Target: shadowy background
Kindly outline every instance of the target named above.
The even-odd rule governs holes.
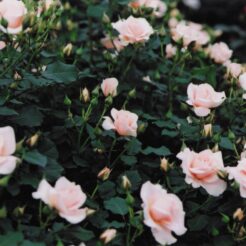
[[[223,31],[223,35],[218,40],[223,40],[228,43],[230,47],[234,50],[234,58],[238,58],[241,62],[246,63],[246,0],[182,0],[179,6],[186,18],[195,22],[207,24]]]

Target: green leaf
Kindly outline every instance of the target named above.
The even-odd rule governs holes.
[[[120,157],[122,158],[121,159],[126,165],[131,166],[135,164],[136,162],[137,164],[137,160],[136,156],[130,156],[124,155]]]
[[[98,5],[94,6],[96,5],[90,5],[87,10],[87,14],[90,18],[91,17],[98,19],[101,19],[103,15],[106,10],[103,6]]]
[[[163,146],[162,146],[158,148],[150,147],[150,146],[148,147],[141,152],[145,155],[155,154],[159,156],[166,156],[171,155],[171,153],[169,149],[167,147]]]
[[[14,110],[7,107],[0,107],[0,115],[5,116],[18,115],[18,113]]]
[[[20,246],[45,246],[45,244],[41,242],[32,242],[28,240],[26,240],[22,242]]]
[[[116,192],[115,194],[115,185],[114,183],[110,181],[107,181],[103,183],[99,186],[98,192],[99,192],[101,198],[106,199],[110,198],[114,196],[115,196]]]
[[[4,235],[0,235],[0,245],[3,246],[16,246],[23,241],[24,238],[22,233],[20,232],[8,232],[8,233]]]
[[[13,118],[12,121],[19,125],[24,126],[34,127],[39,126],[42,124],[43,120],[43,116],[41,112],[39,111],[37,107],[33,106],[25,106],[27,107],[23,107],[19,113],[19,115]]]
[[[209,217],[205,215],[197,215],[197,216],[189,220],[188,221],[188,226],[191,232],[192,231],[198,231],[202,230],[207,226],[209,222],[208,219]]]
[[[126,215],[128,212],[128,208],[127,204],[125,200],[119,197],[116,197],[112,198],[110,200],[104,201],[104,207],[108,210],[115,214],[122,215]]]
[[[44,167],[47,165],[47,157],[41,154],[36,150],[31,151],[27,152],[24,155],[23,159],[29,163],[35,165],[39,166]]]
[[[164,136],[172,137],[176,137],[179,133],[176,131],[172,131],[165,129],[160,133]]]
[[[125,149],[126,148],[129,155],[134,155],[138,154],[141,150],[142,146],[142,143],[138,140],[135,138],[132,139],[132,140],[125,145]]]
[[[77,71],[75,65],[65,64],[59,61],[49,65],[46,70],[46,71],[43,72],[42,76],[48,79],[54,80],[55,82],[60,83],[67,83],[74,82],[77,78]]]
[[[221,137],[219,145],[221,147],[228,150],[234,150],[234,148],[233,144],[229,138],[225,137]]]
[[[94,233],[92,231],[84,229],[80,227],[73,227],[75,228],[70,228],[63,234],[66,234],[81,241],[88,241],[95,237]]]
[[[132,170],[130,171],[126,171],[124,175],[128,176],[127,177],[130,181],[132,185],[131,188],[133,191],[138,189],[141,184],[142,179],[141,178],[138,171],[136,170]]]

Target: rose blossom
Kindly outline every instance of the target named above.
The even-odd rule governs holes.
[[[137,135],[137,125],[138,117],[136,114],[129,111],[123,110],[119,110],[119,111],[114,108],[111,111],[111,115],[114,121],[109,117],[104,117],[105,119],[102,125],[102,127],[106,130],[112,130],[110,129],[117,131],[118,134],[122,136],[131,136],[136,137]]]
[[[236,78],[241,74],[242,70],[242,65],[238,63],[233,63],[230,61],[227,62],[223,65],[225,65],[227,69],[227,73],[233,77],[234,78]]]
[[[85,219],[86,215],[86,208],[81,209],[80,207],[84,204],[86,200],[86,196],[79,185],[77,185],[73,182],[71,182],[64,177],[60,177],[56,182],[53,188],[44,178],[40,183],[36,192],[33,192],[32,195],[34,199],[40,199],[46,204],[52,208],[55,208],[60,216],[65,219],[72,224],[76,224],[80,222]]]
[[[144,223],[151,228],[152,233],[156,241],[162,245],[171,244],[175,243],[177,240],[172,234],[173,231],[176,235],[181,235],[185,233],[187,229],[185,228],[184,223],[185,214],[182,203],[178,197],[174,194],[170,194],[158,184],[155,185],[148,181],[142,185],[141,192],[141,198],[143,202],[142,206],[144,214]]]
[[[27,10],[24,3],[22,1],[14,0],[2,0],[0,3],[0,19],[2,18],[8,22],[7,30],[2,26],[0,26],[1,30],[5,32],[7,32],[13,34],[19,33],[22,29],[22,25],[24,17],[27,12]]]
[[[160,0],[135,0],[137,1],[130,2],[129,5],[130,7],[135,8],[142,8],[140,7],[152,8],[154,16],[158,17],[158,18],[162,17],[165,13],[167,9],[167,7],[165,3]]]
[[[246,72],[244,73],[243,74],[239,76],[239,84],[243,90],[246,90]]]
[[[108,229],[104,231],[100,236],[100,240],[105,244],[107,244],[113,240],[116,236],[117,231],[114,229]]]
[[[202,151],[199,153],[192,151],[188,148],[183,149],[177,156],[182,162],[181,166],[185,175],[186,175],[185,179],[186,183],[191,184],[193,188],[203,187],[210,195],[214,196],[218,196],[224,192],[226,188],[226,182],[219,178],[218,174],[217,176],[218,171],[223,170],[224,166],[222,157],[222,153],[220,151],[214,153],[209,149]]]
[[[196,48],[197,48],[208,43],[210,38],[209,39],[209,35],[206,32],[202,30],[202,25],[197,24],[192,22],[186,23],[182,21],[183,22],[178,23],[176,27],[171,29],[171,31],[172,39],[177,42],[177,41],[182,40],[184,48],[185,47],[187,47],[190,43],[195,42]]]
[[[122,50],[124,47],[119,39],[120,38],[115,38],[111,39],[109,36],[105,36],[107,37],[101,39],[101,44],[107,49],[116,49],[118,52]]]
[[[126,46],[129,44],[137,43],[141,43],[147,41],[154,32],[153,29],[145,18],[136,18],[132,16],[131,16],[126,19],[127,20],[124,19],[112,24],[113,28],[117,30],[119,33],[119,37],[122,43],[122,45]]]
[[[194,107],[194,111],[196,115],[200,117],[204,117],[208,115],[209,114],[211,110],[209,109],[214,108],[215,108],[222,104],[223,102],[226,98],[226,96],[224,92],[216,92],[211,85],[210,85],[206,83],[198,85],[194,85],[193,83],[190,83],[187,89],[188,98],[187,103],[192,106]]]
[[[0,50],[2,50],[6,47],[6,43],[4,41],[0,41]]]
[[[233,51],[229,49],[229,47],[223,42],[219,42],[221,43],[216,43],[209,48],[209,52],[210,58],[214,60],[217,63],[222,64],[226,62],[231,58]]]
[[[170,18],[168,21],[168,25],[170,29],[175,28],[178,24],[179,23],[177,19],[174,17]]]
[[[15,135],[13,128],[9,126],[5,127],[0,128],[0,174],[3,175],[11,174],[14,170],[16,167],[16,163],[18,159],[11,155],[15,152],[16,148],[16,144]]]
[[[235,179],[235,180],[239,185],[240,189],[239,187],[241,197],[246,198],[246,158],[242,158],[239,162],[238,160],[238,165],[235,167],[228,167],[226,168],[229,174],[229,179]]]
[[[104,95],[106,97],[110,95],[113,97],[115,97],[117,94],[118,80],[115,78],[106,78],[108,79],[104,79],[101,85],[101,88]]]
[[[176,47],[171,44],[167,44],[166,49],[166,58],[171,58],[176,55],[177,49]]]

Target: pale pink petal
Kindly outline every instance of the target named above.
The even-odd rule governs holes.
[[[6,47],[6,43],[4,41],[0,41],[0,50],[2,50]]]
[[[57,190],[61,190],[65,189],[70,186],[71,186],[71,182],[73,185],[74,183],[69,181],[66,177],[63,176],[61,177],[57,180],[54,188]]]
[[[111,118],[109,117],[104,117],[105,120],[103,121],[102,126],[105,130],[111,130],[111,129],[115,130],[115,127],[113,122]]]
[[[167,230],[163,228],[162,230],[154,229],[154,228],[151,230],[154,237],[157,242],[163,245],[169,245],[174,243],[178,240],[175,238],[174,238],[171,232],[172,231]]]
[[[81,222],[82,221],[86,218],[86,210],[87,210],[85,207],[84,209],[70,210],[72,211],[61,212],[59,214],[61,217],[65,219],[72,224],[76,224]]]
[[[240,191],[240,195],[242,198],[246,198],[246,187],[242,186],[241,184],[239,190]]]
[[[18,158],[17,158],[13,156],[9,156],[3,157],[1,155],[0,160],[0,174],[3,175],[7,175],[12,173],[16,167],[16,165]]]
[[[207,108],[199,107],[194,107],[194,111],[197,116],[201,117],[205,117],[210,114],[211,110]]]
[[[14,153],[16,149],[16,143],[15,134],[13,128],[9,126],[5,127],[0,128],[0,137],[2,140],[0,141],[4,143],[3,144],[1,151],[0,149],[0,155],[8,156]]]
[[[217,180],[219,181],[212,183],[203,183],[203,187],[210,195],[215,196],[219,196],[225,191],[227,187],[227,183],[224,181],[220,179]]]
[[[111,115],[114,120],[116,120],[118,115],[119,111],[114,108],[112,109],[111,110]]]
[[[49,195],[51,190],[55,190],[54,189],[44,178],[40,183],[38,187],[37,191],[32,193],[32,197],[35,199],[41,199],[45,204],[50,205],[50,199]]]
[[[188,103],[192,105],[192,100],[194,97],[194,93],[195,89],[199,86],[192,84],[194,83],[190,83],[188,86],[187,90],[188,98],[190,99],[189,102],[191,103]]]

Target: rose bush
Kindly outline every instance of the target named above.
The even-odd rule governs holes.
[[[92,1],[24,0],[2,0],[0,4],[0,116],[1,120],[0,131],[0,245],[19,246],[114,245],[213,245],[217,246],[244,245],[246,241],[245,214],[246,161],[246,112],[245,108],[246,68],[234,55],[232,47],[218,38],[218,32],[207,26],[186,20],[177,8],[178,1],[166,0],[131,1],[127,0]]]

